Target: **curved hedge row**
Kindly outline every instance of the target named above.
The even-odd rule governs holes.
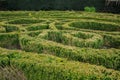
[[[96,34],[89,33],[85,32],[70,32],[72,33],[65,31],[67,32],[57,31],[49,31],[45,33],[46,32],[44,32],[39,35],[42,35],[43,38],[49,40],[64,44],[65,45],[67,45],[79,47],[85,47],[100,48],[103,44],[103,40],[101,36]],[[84,39],[87,38],[89,39]],[[47,35],[44,35],[45,34]]]
[[[13,65],[17,67],[17,68],[22,70],[25,74],[26,78],[29,80],[61,80],[67,80],[65,79],[74,80],[87,80],[85,79],[92,80],[104,80],[108,79],[113,80],[119,80],[120,78],[120,72],[118,71],[107,69],[101,66],[91,65],[87,63],[76,62],[72,61],[67,61],[67,60],[52,56],[48,55],[41,54],[29,53],[21,51],[13,51],[0,48],[0,65],[4,65],[2,66],[9,65]]]
[[[120,25],[113,24],[103,23],[90,21],[84,21],[86,22],[82,21],[80,22],[74,22],[69,25],[72,27],[78,28],[89,29],[97,30],[110,31],[120,31]]]
[[[19,11],[15,12],[7,12],[1,11],[0,14],[0,48],[0,62],[0,67],[4,68],[5,66],[4,65],[8,66],[15,65],[18,69],[22,69],[28,79],[29,80],[69,80],[87,80],[85,79],[92,80],[119,80],[120,64],[120,25],[120,16],[118,15],[112,14],[94,13],[90,13],[70,11],[46,11],[48,12],[42,11],[36,12],[32,11],[26,12],[28,11],[22,12]],[[43,53],[44,55],[40,54],[30,53],[26,53],[28,52],[32,52]],[[50,55],[66,58],[67,60],[51,56]],[[23,51],[16,51],[16,49],[19,49]],[[9,49],[15,49],[14,51],[10,50],[6,50]],[[115,69],[116,70],[111,70],[107,68]],[[6,49],[1,49],[3,48],[8,48]],[[27,52],[22,52],[25,51]],[[93,64],[95,65],[90,65]],[[105,67],[100,67],[103,66]]]
[[[44,20],[31,19],[19,19],[17,20],[10,21],[7,23],[12,24],[27,24],[40,23],[44,21]]]
[[[19,31],[19,27],[15,25],[5,24],[1,25],[4,27],[6,32],[10,32]]]
[[[35,38],[30,37],[26,35],[27,36],[21,36],[20,39],[20,44],[22,49],[26,51],[35,52],[41,53],[42,52],[49,52],[49,54],[52,54],[60,57],[64,57],[69,59],[74,60],[85,62],[88,62],[93,64],[102,65],[108,68],[112,68],[115,69],[120,70],[120,55],[119,57],[120,53],[120,50],[118,49],[107,49],[109,50],[104,49],[100,49],[84,48],[78,48],[71,46],[67,46],[56,42],[50,41],[44,39],[38,38],[35,37]]]

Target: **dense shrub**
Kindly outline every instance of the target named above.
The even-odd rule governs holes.
[[[111,47],[120,48],[120,36],[118,35],[115,36],[115,35],[104,34],[104,38],[105,44],[106,46]]]
[[[92,79],[101,80],[108,79],[119,80],[120,78],[120,72],[118,71],[107,69],[101,66],[91,65],[87,63],[76,62],[72,61],[68,61],[64,59],[53,56],[41,54],[31,53],[29,53],[21,51],[12,51],[0,48],[0,66],[3,65],[9,65],[8,63],[10,62],[10,65],[12,65],[16,66],[16,68],[21,69],[24,73],[28,80],[67,80],[65,79],[74,80],[79,80],[83,79],[94,80]],[[4,53],[5,52],[7,53]]]
[[[38,30],[49,29],[49,25],[41,24],[43,25],[33,25],[26,28],[28,31],[33,31]]]
[[[27,24],[40,23],[44,21],[45,20],[41,20],[31,19],[17,19],[19,20],[14,20],[7,23],[12,24]]]
[[[19,28],[17,26],[13,25],[6,24],[8,25],[3,25],[4,29],[5,27],[6,32],[20,31],[19,30]]]
[[[68,32],[67,34],[67,30],[65,33],[61,31],[49,31],[45,33],[43,33],[45,32],[41,33],[42,37],[48,40],[54,41],[60,43],[64,44],[65,45],[69,45],[79,47],[85,47],[100,48],[102,46],[103,42],[102,37],[100,35],[88,33],[82,32],[74,32],[70,33]],[[90,38],[88,37],[91,36]],[[88,39],[85,39],[86,38]]]
[[[18,34],[14,33],[9,34],[7,33],[1,33],[0,36],[0,47],[8,48],[13,49],[19,48],[19,39]]]
[[[79,28],[88,29],[98,30],[109,31],[120,31],[120,26],[118,25],[105,23],[95,22],[86,21],[84,22],[75,22],[70,24],[71,27]]]
[[[39,12],[31,11],[6,11],[8,12],[1,11],[0,14],[0,48],[0,62],[0,69],[4,67],[6,70],[6,66],[11,66],[11,65],[15,66],[16,69],[22,70],[27,78],[29,80],[118,80],[120,79],[119,75],[120,67],[120,35],[120,25],[120,16],[118,15],[113,14],[95,13],[84,12],[68,11],[37,11]],[[4,49],[2,48],[14,49],[16,50],[10,50]],[[36,52],[39,54],[33,53],[27,53],[30,52]],[[19,49],[23,51],[20,51],[15,49]],[[64,59],[60,58],[57,57],[63,57]],[[0,79],[1,77],[1,72],[0,74]],[[111,70],[114,69],[116,70]]]
[[[26,34],[26,36],[22,36],[20,39],[21,44],[21,48],[26,51],[35,52],[41,53],[42,52],[49,52],[51,54],[52,52],[52,54],[60,57],[64,57],[69,59],[74,60],[85,62],[88,62],[93,64],[102,65],[106,67],[115,69],[120,70],[119,68],[120,64],[118,63],[120,63],[119,58],[120,58],[119,56],[120,50],[116,49],[111,49],[105,50],[107,49],[102,49],[98,50],[100,49],[83,48],[81,49],[69,46],[66,46],[52,41],[48,41],[43,39],[37,38],[39,39],[34,39],[30,37],[29,38]]]
[[[89,12],[96,12],[96,11],[95,7],[86,7],[85,6],[84,11]]]

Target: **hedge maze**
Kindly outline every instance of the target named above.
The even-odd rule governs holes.
[[[22,75],[21,76],[17,75],[15,76],[20,76],[19,77],[23,76],[23,80],[79,80],[120,80],[120,15],[113,14],[97,13],[73,12],[75,11],[41,11],[37,12],[31,11],[20,11],[12,12],[8,11],[8,12],[1,11],[0,14],[0,68],[0,72],[4,72],[3,71],[2,69],[6,68],[10,68],[11,70],[11,66],[13,66],[19,70],[17,71],[22,73]],[[5,80],[5,76],[1,76],[4,75],[0,73],[0,79]]]

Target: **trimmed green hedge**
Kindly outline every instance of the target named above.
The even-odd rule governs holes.
[[[49,29],[49,25],[43,24],[40,25],[36,24],[37,25],[33,25],[26,28],[28,31],[33,31],[38,30]]]
[[[103,44],[103,39],[100,35],[84,32],[69,32],[65,31],[67,32],[62,31],[64,32],[60,31],[47,31],[45,32],[45,31],[39,35],[43,35],[40,37],[44,37],[42,38],[53,41],[64,44],[65,45],[67,45],[79,47],[85,47],[100,48]],[[89,39],[84,39],[87,38]]]
[[[42,52],[49,52],[49,54],[52,54],[60,57],[64,57],[69,59],[79,61],[86,62],[98,65],[102,65],[108,68],[110,68],[120,70],[120,50],[118,49],[99,49],[83,48],[78,48],[71,46],[73,47],[69,46],[66,46],[56,42],[50,41],[44,39],[36,38],[36,37],[34,38],[30,37],[26,35],[27,36],[21,36],[20,39],[20,44],[22,49],[26,51],[35,52],[41,53]]]
[[[40,23],[44,21],[44,20],[31,19],[17,19],[19,20],[14,20],[7,22],[10,24],[27,24]]]
[[[91,33],[95,33],[101,35],[103,37],[104,45],[102,46],[105,46],[107,48],[118,48],[119,50],[120,46],[120,35],[119,37],[120,33],[116,31],[117,32],[112,32],[100,31],[90,30],[86,29],[88,30],[82,29],[84,30],[80,29],[77,29],[80,31],[88,32]],[[85,36],[85,35],[84,34],[84,36]]]
[[[0,47],[8,48],[13,49],[19,48],[20,47],[19,44],[19,38],[17,33],[10,33],[12,34],[8,33],[0,33]]]
[[[31,37],[36,37],[41,33],[43,32],[41,31],[33,31],[25,33]]]
[[[104,44],[109,47],[120,48],[120,35],[114,35],[104,34],[104,41],[105,43]]]
[[[70,27],[80,28],[85,29],[90,29],[97,30],[110,31],[120,31],[120,25],[111,24],[105,23],[96,22],[92,22],[88,21],[90,22],[86,21],[84,22],[74,22],[70,24]]]
[[[5,28],[6,32],[20,31],[19,30],[19,29],[16,25],[4,24],[6,25],[1,25]]]
[[[2,49],[0,48],[0,66],[4,68],[4,67],[14,65],[19,69],[23,70],[28,80],[98,80],[119,80],[120,64],[120,29],[120,25],[119,27],[120,21],[120,15],[101,13],[91,13],[71,11],[38,11],[40,12],[32,11],[6,11],[8,12],[1,11],[0,14],[0,23],[1,27],[0,29],[6,32],[0,33],[0,47],[6,48],[11,49],[15,49],[14,51],[12,50]],[[66,58],[66,60],[64,59],[59,58],[51,56],[50,55]],[[79,22],[75,25],[78,27],[72,26],[70,25],[77,22]],[[40,54],[32,53],[26,53],[28,52],[36,52]],[[24,51],[17,51],[16,49],[20,49]],[[114,70],[109,70],[111,69],[116,69]],[[100,67],[103,66],[105,67]]]
[[[24,73],[27,79],[28,80],[88,80],[119,80],[120,78],[120,72],[115,70],[107,69],[101,66],[91,65],[87,63],[76,62],[72,61],[67,61],[67,60],[56,57],[49,55],[43,54],[29,53],[21,51],[16,51],[8,50],[0,48],[0,66],[6,66],[13,65],[17,68],[22,70]]]

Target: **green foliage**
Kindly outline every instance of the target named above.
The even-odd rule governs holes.
[[[40,31],[35,31],[33,32],[29,32],[26,34],[32,37],[36,37],[37,36],[42,32]]]
[[[97,13],[93,13],[73,11],[37,11],[39,12],[31,11],[6,11],[8,12],[1,11],[0,14],[0,48],[0,62],[0,68],[7,68],[4,66],[9,66],[13,65],[16,69],[20,69],[24,73],[28,80],[110,80],[119,80],[120,78],[120,72],[119,74],[120,68],[120,25],[120,16],[115,14]],[[56,8],[60,8],[59,4]],[[6,50],[8,49],[14,49],[16,50]],[[0,79],[1,77],[1,72],[0,74]],[[19,51],[17,50],[16,49],[20,49]],[[7,49],[3,49],[3,48],[7,48]],[[27,52],[32,52],[30,53]],[[54,56],[59,56],[57,57]]]
[[[73,32],[71,33],[67,32],[69,33],[65,33],[58,31],[48,31],[48,33],[40,33],[43,34],[43,35],[42,36],[43,38],[44,36],[43,36],[45,34],[48,34],[46,35],[45,36],[45,39],[51,40],[56,42],[61,43],[65,45],[69,45],[79,47],[87,47],[98,48],[102,46],[103,42],[102,37],[100,35],[87,33],[81,32]],[[76,37],[77,36],[72,36],[75,35],[81,36],[81,39]],[[87,36],[85,37],[89,39],[85,39],[84,38],[85,36]],[[90,39],[89,38],[89,36],[92,36]],[[84,37],[82,37],[83,35]]]
[[[17,20],[14,20],[7,23],[12,24],[26,24],[39,23],[44,21],[45,20],[41,20],[31,19],[21,19]]]
[[[88,7],[88,6],[84,8],[84,11],[89,12],[96,12],[96,11],[95,7]]]
[[[26,76],[27,79],[30,80],[62,80],[67,80],[65,79],[73,80],[77,80],[86,79],[90,80],[94,79],[99,80],[109,79],[118,80],[120,79],[120,72],[118,71],[107,69],[101,66],[92,65],[87,63],[77,62],[72,61],[68,61],[65,59],[59,58],[51,55],[43,54],[29,53],[21,51],[16,51],[4,49],[0,48],[0,65],[5,65],[7,66],[9,64],[5,64],[1,61],[5,61],[4,60],[3,58],[7,57],[8,58],[7,56],[12,56],[11,58],[6,61],[6,62],[10,62],[10,65],[14,65],[17,68],[23,71]],[[5,52],[7,53],[4,53]]]
[[[112,24],[99,22],[91,21],[82,21],[80,22],[74,22],[69,25],[72,27],[78,28],[87,29],[99,30],[108,31],[120,31],[120,25]]]
[[[93,64],[102,65],[106,67],[115,69],[120,70],[119,68],[119,64],[117,63],[120,63],[119,60],[120,57],[119,56],[120,50],[114,49],[110,49],[106,50],[104,49],[98,50],[100,49],[95,50],[97,49],[85,48],[80,49],[78,48],[72,47],[63,45],[55,42],[49,41],[42,39],[37,38],[36,40],[33,39],[28,37],[28,36],[23,37],[23,35],[20,39],[21,43],[21,48],[26,51],[36,52],[40,53],[45,51],[50,53],[51,54],[61,57],[64,57],[69,59],[74,60],[85,62],[88,62]],[[52,39],[57,39],[57,41],[59,41],[62,39],[56,38],[55,37]],[[116,59],[115,61],[114,59],[115,57]],[[68,42],[67,40],[66,42]],[[112,61],[114,60],[114,62]]]
[[[118,35],[115,36],[115,35],[104,34],[104,39],[105,45],[109,47],[114,46],[116,48],[120,48],[120,36]]]
[[[5,28],[0,26],[0,33],[6,32]]]
[[[0,47],[8,48],[13,49],[19,48],[19,39],[18,34],[14,33],[9,34],[5,33],[1,33],[0,36]]]
[[[17,26],[13,25],[3,25],[4,28],[5,26],[6,32],[8,32],[19,31],[19,28]]]
[[[27,27],[28,32],[29,31],[33,31],[45,29],[49,29],[49,25],[33,25],[29,27]]]

